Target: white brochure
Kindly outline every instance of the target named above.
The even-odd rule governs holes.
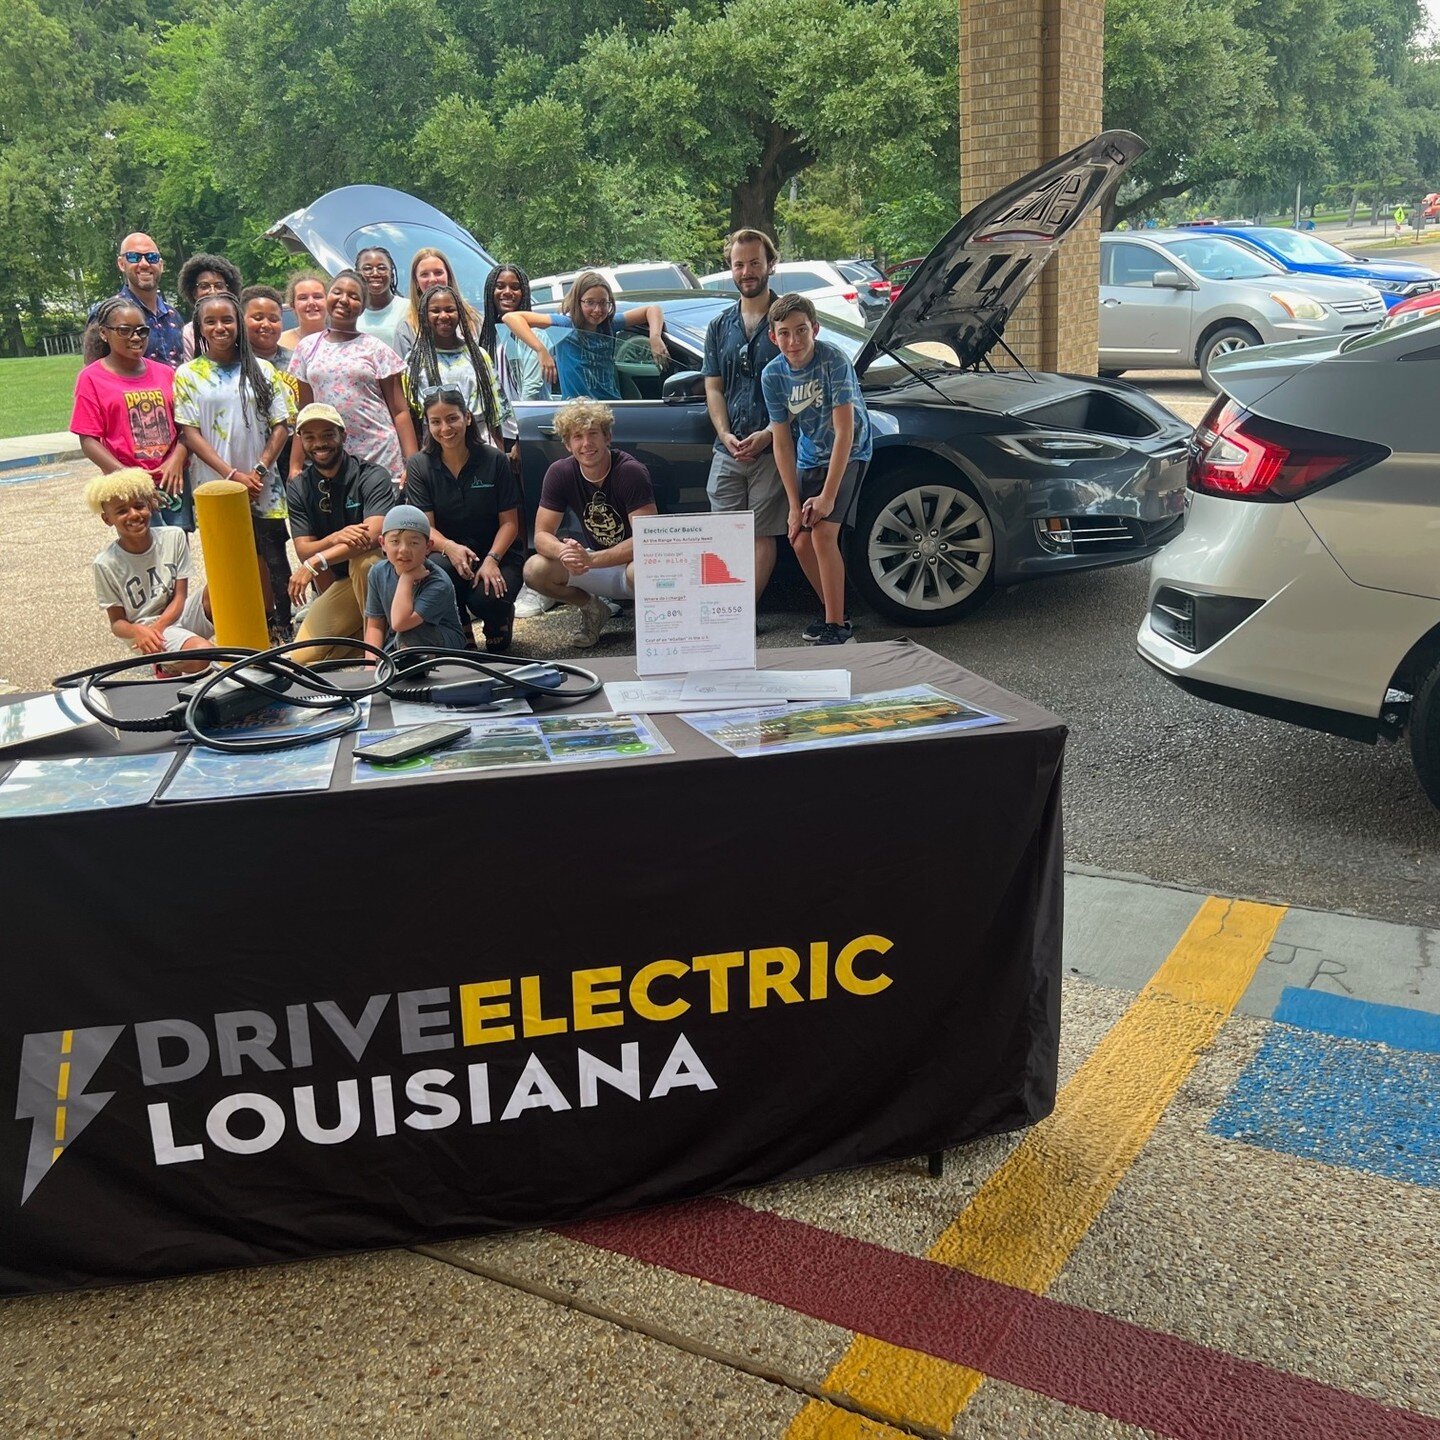
[[[721,671],[653,680],[607,682],[603,689],[613,713],[679,713],[737,706],[752,706],[758,702],[785,702],[850,699],[852,678],[847,670],[778,671]]]
[[[730,513],[641,516],[634,518],[635,550],[637,673],[643,676],[735,669],[755,669],[754,524],[751,512]]]

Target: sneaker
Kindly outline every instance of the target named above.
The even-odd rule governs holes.
[[[620,603],[608,597],[601,596],[601,602],[606,608],[609,614],[610,618],[616,618],[621,614],[623,606]]]
[[[523,585],[515,601],[514,612],[517,618],[528,619],[544,613],[552,608],[559,602],[536,591],[527,585]]]
[[[611,617],[607,608],[600,597],[590,596],[584,605],[578,608],[579,634],[574,642],[577,648],[587,649],[596,646],[605,625]]]
[[[491,630],[485,630],[486,651],[490,653],[504,653],[510,650],[513,640],[513,632],[510,624]]]
[[[841,645],[852,642],[853,636],[853,630],[851,625],[847,622],[842,624],[827,623],[822,627],[821,632],[810,642],[818,646],[833,645]]]
[[[834,627],[829,626],[823,617],[807,626],[802,633],[802,637],[807,644],[819,643],[828,630],[832,628],[838,628],[844,632],[844,639],[850,639],[853,633],[853,625],[848,615],[842,625]],[[844,643],[842,642],[828,641],[827,643]]]

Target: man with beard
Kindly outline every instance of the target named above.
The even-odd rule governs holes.
[[[776,562],[776,537],[787,533],[788,503],[774,458],[768,416],[761,388],[761,372],[779,353],[769,333],[768,311],[776,298],[769,285],[779,255],[772,238],[757,229],[737,229],[727,240],[724,256],[740,298],[736,304],[711,321],[706,333],[703,366],[708,411],[717,436],[707,488],[713,512],[753,510],[755,519],[755,569],[757,597],[764,592]]]
[[[341,415],[331,406],[312,402],[298,413],[295,430],[307,463],[286,488],[291,539],[300,564],[291,577],[288,595],[295,606],[301,605],[312,585],[316,592],[295,638],[302,641],[325,638],[362,638],[369,571],[380,557],[380,533],[384,515],[394,505],[395,489],[386,469],[363,461],[344,449],[346,432]],[[344,647],[317,647],[292,653],[301,664],[359,653]]]
[[[160,293],[159,286],[164,263],[153,239],[143,232],[133,232],[121,242],[116,265],[124,280],[118,294],[140,307],[149,332],[146,338],[145,357],[175,369],[184,359],[184,317]],[[89,319],[93,321],[99,305],[91,308]]]

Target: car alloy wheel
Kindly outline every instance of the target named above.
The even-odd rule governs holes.
[[[992,587],[995,544],[993,525],[983,503],[959,480],[923,478],[923,472],[908,467],[880,477],[865,487],[853,546],[852,575],[865,598],[881,613],[915,626],[947,623],[980,606]]]
[[[1198,358],[1198,364],[1204,384],[1214,393],[1219,393],[1220,386],[1210,377],[1210,368],[1214,361],[1221,356],[1252,347],[1260,343],[1259,336],[1247,327],[1238,324],[1225,327],[1216,332],[1205,341]]]

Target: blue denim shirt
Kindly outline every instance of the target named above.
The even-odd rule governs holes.
[[[721,378],[731,432],[740,438],[768,427],[770,421],[762,391],[761,375],[767,364],[778,357],[779,351],[770,337],[768,321],[762,320],[757,332],[747,337],[738,302],[710,321],[706,334],[702,372],[705,376]],[[717,436],[715,450],[724,450],[723,444]],[[773,291],[769,297],[773,304]]]
[[[140,308],[150,328],[145,356],[174,369],[184,361],[183,339],[186,322],[179,311],[157,292],[156,309],[152,312],[125,283],[116,293]],[[100,301],[90,309],[87,320],[93,320]]]

